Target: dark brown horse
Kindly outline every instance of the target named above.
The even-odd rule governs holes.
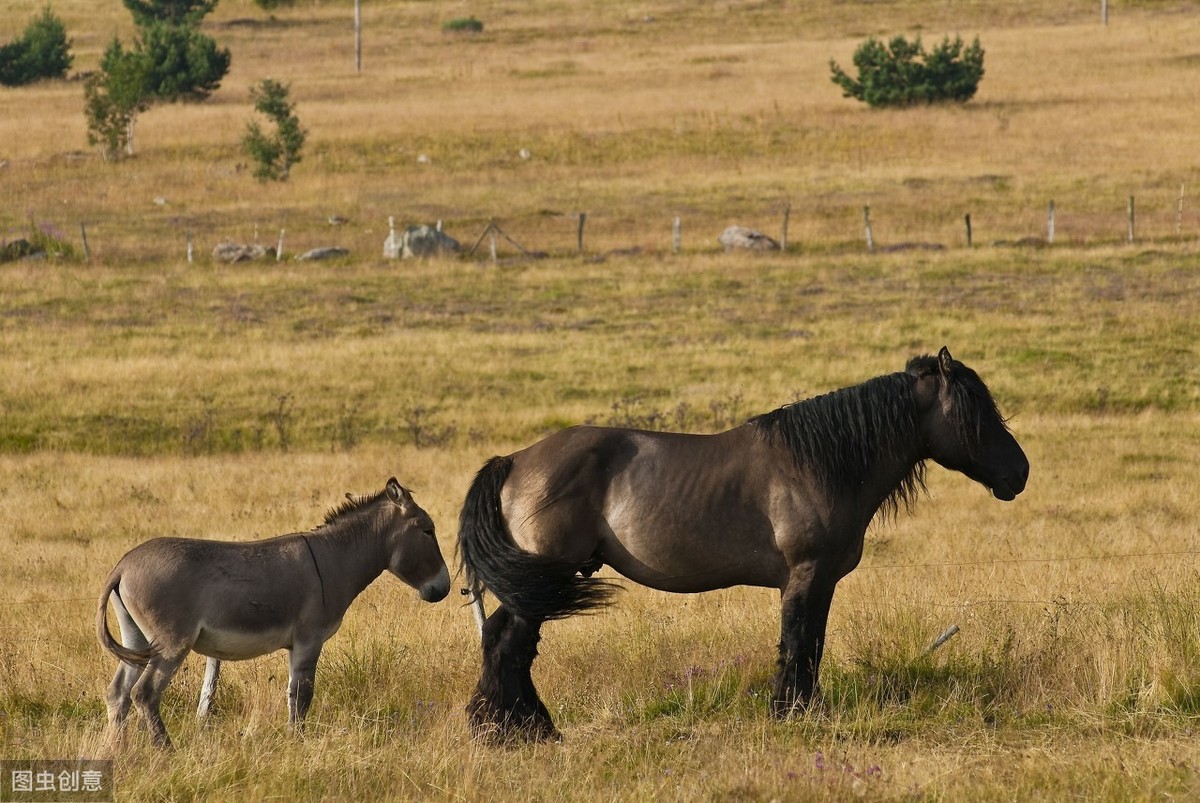
[[[740,585],[780,588],[782,596],[782,635],[771,709],[779,717],[808,704],[815,694],[828,614],[836,583],[859,564],[865,531],[878,510],[892,513],[911,504],[923,489],[927,460],[967,475],[1007,502],[1025,488],[1030,465],[980,377],[943,348],[938,355],[910,359],[906,370],[765,413],[732,430],[712,435],[651,432],[619,428],[577,427],[563,430],[510,456],[492,458],[478,473],[461,510],[459,552],[472,591],[490,590],[501,603],[483,627],[483,674],[467,709],[473,732],[491,737],[540,739],[558,736],[550,716],[536,692],[530,674],[542,623],[604,606],[614,590],[612,583],[592,576],[603,564],[640,585],[684,594]]]

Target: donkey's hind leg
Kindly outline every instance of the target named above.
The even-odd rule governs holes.
[[[197,710],[197,720],[202,721],[206,719],[210,713],[219,677],[221,664],[219,659],[212,657],[208,657],[206,663],[206,669],[202,684]]]
[[[190,650],[186,648],[173,654],[158,654],[152,658],[131,690],[131,697],[150,732],[152,740],[157,746],[167,748],[172,746],[160,713],[160,704],[163,693]]]
[[[128,715],[131,704],[131,690],[145,668],[120,661],[113,679],[108,688],[106,698],[110,731],[114,737],[119,737]],[[149,642],[133,620],[117,595],[111,597],[121,637],[121,642],[126,647],[137,650],[146,650],[149,646]]]
[[[541,622],[526,620],[501,606],[486,621],[483,631],[483,665],[481,678],[466,710],[473,735],[500,741],[518,739],[536,741],[561,738],[548,711],[538,695],[531,676],[531,666],[537,655],[536,645],[540,639]]]

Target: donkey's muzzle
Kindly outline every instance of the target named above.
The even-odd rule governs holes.
[[[437,602],[443,599],[448,595],[450,588],[450,581],[448,570],[443,568],[437,577],[421,586],[418,592],[421,599],[426,602]]]

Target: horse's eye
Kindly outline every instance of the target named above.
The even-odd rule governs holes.
[[[436,536],[435,531],[432,527],[428,529],[424,530],[425,534],[436,540]]]

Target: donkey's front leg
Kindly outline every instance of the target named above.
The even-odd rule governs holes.
[[[202,721],[206,719],[210,712],[219,678],[221,662],[218,658],[208,657],[206,663],[206,669],[202,684],[197,710],[197,720]]]
[[[807,707],[814,698],[818,689],[819,666],[822,658],[828,615],[836,582],[820,582],[818,569],[811,565],[795,573],[783,593],[781,638],[771,711],[777,717],[787,717],[794,709]]]
[[[319,642],[314,645],[295,644],[289,652],[289,683],[288,692],[289,714],[289,724],[296,732],[303,732],[305,719],[313,698],[316,666],[323,645]]]

